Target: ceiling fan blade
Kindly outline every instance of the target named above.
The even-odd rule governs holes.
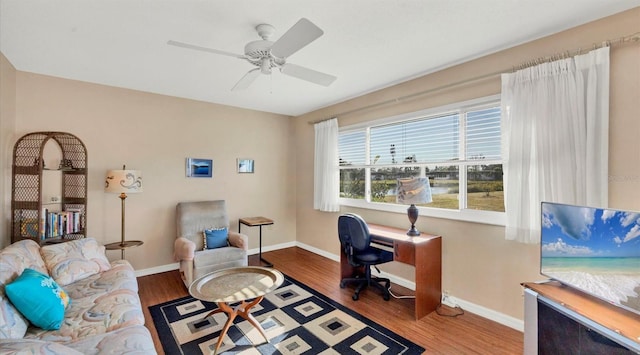
[[[327,86],[331,85],[337,78],[337,77],[310,69],[298,65],[287,63],[282,66],[281,71],[284,74],[288,75],[320,85]]]
[[[230,91],[243,90],[249,87],[261,73],[260,68],[256,68],[251,70],[244,75],[234,86]]]
[[[200,46],[172,40],[168,40],[167,44],[175,46],[184,48],[197,50],[202,51],[228,56],[244,59],[246,58],[245,56],[215,49]]]
[[[324,32],[314,24],[305,18],[302,18],[295,24],[271,46],[271,53],[275,56],[281,58],[286,58],[293,54],[313,41],[323,35]]]

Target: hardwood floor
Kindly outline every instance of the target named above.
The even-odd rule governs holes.
[[[385,302],[376,290],[366,290],[361,293],[358,301],[352,301],[353,288],[348,286],[344,289],[339,288],[339,263],[297,247],[262,253],[263,257],[273,263],[276,269],[372,320],[424,347],[427,354],[523,354],[523,333],[468,312],[458,317],[447,317],[434,312],[416,322],[414,318],[413,300],[393,298],[389,301]],[[153,335],[156,348],[159,354],[164,353],[147,307],[189,295],[176,270],[138,278],[140,295],[145,315],[146,325]],[[411,295],[412,291],[392,284],[392,292],[397,295]],[[456,314],[454,309],[442,306],[440,314]],[[259,265],[257,255],[249,258],[249,265]]]

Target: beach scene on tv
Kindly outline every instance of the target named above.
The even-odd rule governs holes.
[[[595,208],[549,203],[542,203],[541,245],[541,274],[613,303],[640,314],[640,213],[634,212]]]

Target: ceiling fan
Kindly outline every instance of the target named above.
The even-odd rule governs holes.
[[[258,34],[262,39],[250,42],[245,45],[243,55],[181,42],[170,40],[166,44],[180,47],[197,50],[243,59],[256,67],[245,74],[233,87],[231,91],[246,89],[261,74],[270,75],[272,68],[277,68],[284,74],[320,85],[328,86],[336,80],[335,76],[316,71],[311,69],[287,62],[287,58],[318,38],[323,35],[323,31],[306,18],[302,18],[275,42],[269,41],[275,31],[274,27],[268,24],[261,24],[255,27]]]

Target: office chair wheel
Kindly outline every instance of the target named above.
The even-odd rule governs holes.
[[[352,297],[353,300],[356,301],[359,299],[359,295],[358,294],[354,294]]]
[[[387,293],[386,292],[383,296],[383,298],[385,301],[389,301],[390,299],[390,295]]]
[[[339,285],[341,289],[345,288],[346,285],[344,281],[341,281]]]

